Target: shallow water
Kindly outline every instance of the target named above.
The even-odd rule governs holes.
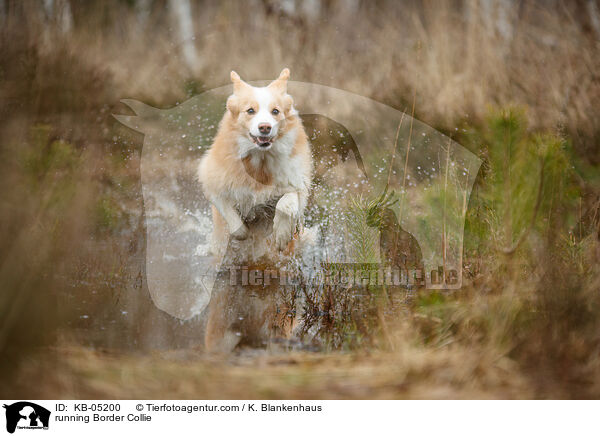
[[[290,91],[294,96],[312,145],[315,162],[315,181],[304,223],[314,237],[314,242],[295,257],[283,259],[277,267],[302,272],[323,270],[323,264],[385,263],[398,253],[382,243],[383,234],[369,223],[362,207],[387,188],[398,193],[397,201],[388,206],[396,227],[415,242],[426,271],[455,270],[461,273],[464,217],[472,184],[479,168],[480,160],[442,134],[398,111],[370,100],[342,91],[310,84],[290,83]],[[118,274],[109,279],[99,278],[103,290],[111,295],[109,309],[88,314],[86,310],[89,300],[76,299],[80,314],[74,324],[91,343],[135,347],[168,348],[203,344],[209,304],[217,288],[226,295],[247,292],[247,288],[232,291],[226,280],[216,281],[225,259],[212,256],[208,249],[211,227],[209,205],[201,192],[197,179],[198,160],[214,138],[230,88],[224,87],[199,95],[172,109],[158,110],[134,101],[126,101],[137,113],[137,117],[117,116],[120,121],[144,134],[140,168],[143,212],[137,225],[125,232],[117,243],[126,254]],[[276,306],[291,295],[294,302],[293,314],[305,325],[297,327],[313,340],[352,321],[353,312],[366,317],[373,305],[360,302],[381,297],[369,287],[334,292],[337,301],[324,309],[322,301],[310,302],[311,298],[332,298],[332,292],[323,282],[290,290],[272,285],[269,307]],[[91,301],[106,299],[106,295],[96,298],[98,281],[76,283],[75,287],[88,289]],[[252,304],[242,298],[225,308],[232,319],[240,309],[249,317],[245,307]],[[432,273],[425,276],[427,288],[460,286],[460,282],[435,284]],[[263,234],[269,236],[268,222]]]

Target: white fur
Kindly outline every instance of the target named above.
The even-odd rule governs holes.
[[[293,237],[293,235],[299,222],[299,200],[297,192],[291,192],[282,196],[276,206],[276,210],[273,225],[274,240],[278,249],[284,250],[289,242]]]
[[[278,198],[273,221],[273,241],[279,250],[285,250],[299,226],[306,204],[311,182],[312,162],[304,133],[301,124],[291,126],[289,130],[284,130],[291,118],[298,115],[292,103],[288,103],[287,110],[283,101],[292,101],[280,82],[275,86],[256,88],[242,82],[236,73],[231,73],[234,84],[234,93],[227,102],[236,105],[236,98],[247,98],[250,94],[255,101],[252,108],[257,112],[253,114],[243,114],[244,109],[235,106],[229,107],[232,122],[240,122],[238,117],[251,115],[244,130],[233,129],[229,123],[223,132],[237,132],[233,145],[238,146],[233,151],[239,160],[250,160],[245,162],[269,175],[268,185],[262,185],[257,179],[249,183],[240,183],[240,177],[231,177],[229,171],[219,171],[226,165],[217,161],[212,154],[212,147],[200,163],[199,174],[207,197],[225,221],[228,233],[235,239],[242,240],[249,238],[249,243],[258,235],[251,235],[244,221],[255,206],[271,203]],[[227,235],[220,230],[217,235],[213,235],[211,249],[215,254],[221,251],[227,243]],[[252,137],[265,137],[271,137],[269,146],[259,146]],[[262,124],[267,124],[272,128],[267,136],[260,132],[258,126]],[[274,117],[272,111],[276,107],[281,113]],[[215,143],[223,147],[218,134]],[[279,80],[287,80],[283,71]],[[296,152],[299,143],[301,151]]]
[[[273,177],[273,184],[258,192],[249,188],[239,188],[223,194],[229,199],[231,204],[235,204],[241,213],[245,215],[256,205],[267,203],[270,199],[278,197],[290,192],[302,191],[308,192],[310,181],[305,179],[302,173],[296,170],[300,164],[301,156],[290,157],[297,135],[297,130],[293,129],[274,142],[273,146],[269,150],[265,151],[254,147],[247,149],[247,142],[251,142],[244,136],[238,137],[238,144],[240,148],[240,158],[249,156],[253,163],[264,160],[269,171]],[[231,222],[235,226],[239,224],[232,218]],[[230,225],[231,234],[236,230]],[[212,202],[221,211],[220,206]],[[223,215],[227,222],[230,223],[227,217]],[[301,203],[304,209],[305,203]]]
[[[250,128],[250,133],[255,136],[259,136],[263,135],[257,127],[261,124],[268,124],[271,128],[270,137],[276,137],[279,125],[275,118],[272,116],[271,109],[272,111],[271,104],[274,100],[272,92],[266,87],[254,88],[254,95],[258,103],[258,110],[255,116],[253,117]]]

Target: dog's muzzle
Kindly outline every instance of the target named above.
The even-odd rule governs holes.
[[[255,136],[251,134],[249,134],[254,143],[261,147],[265,148],[270,146],[272,144],[273,138],[269,136]]]

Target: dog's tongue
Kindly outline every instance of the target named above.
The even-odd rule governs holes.
[[[272,139],[270,137],[266,136],[251,136],[254,142],[258,145],[262,147],[266,147],[266,146],[270,145]]]

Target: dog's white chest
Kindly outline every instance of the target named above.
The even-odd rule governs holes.
[[[303,182],[299,166],[300,162],[294,158],[288,158],[284,160],[274,158],[271,156],[264,156],[265,162],[262,163],[271,176],[271,183],[263,186],[258,190],[251,187],[241,187],[229,193],[242,215],[247,214],[254,206],[267,204],[287,193],[300,190],[303,186]]]

